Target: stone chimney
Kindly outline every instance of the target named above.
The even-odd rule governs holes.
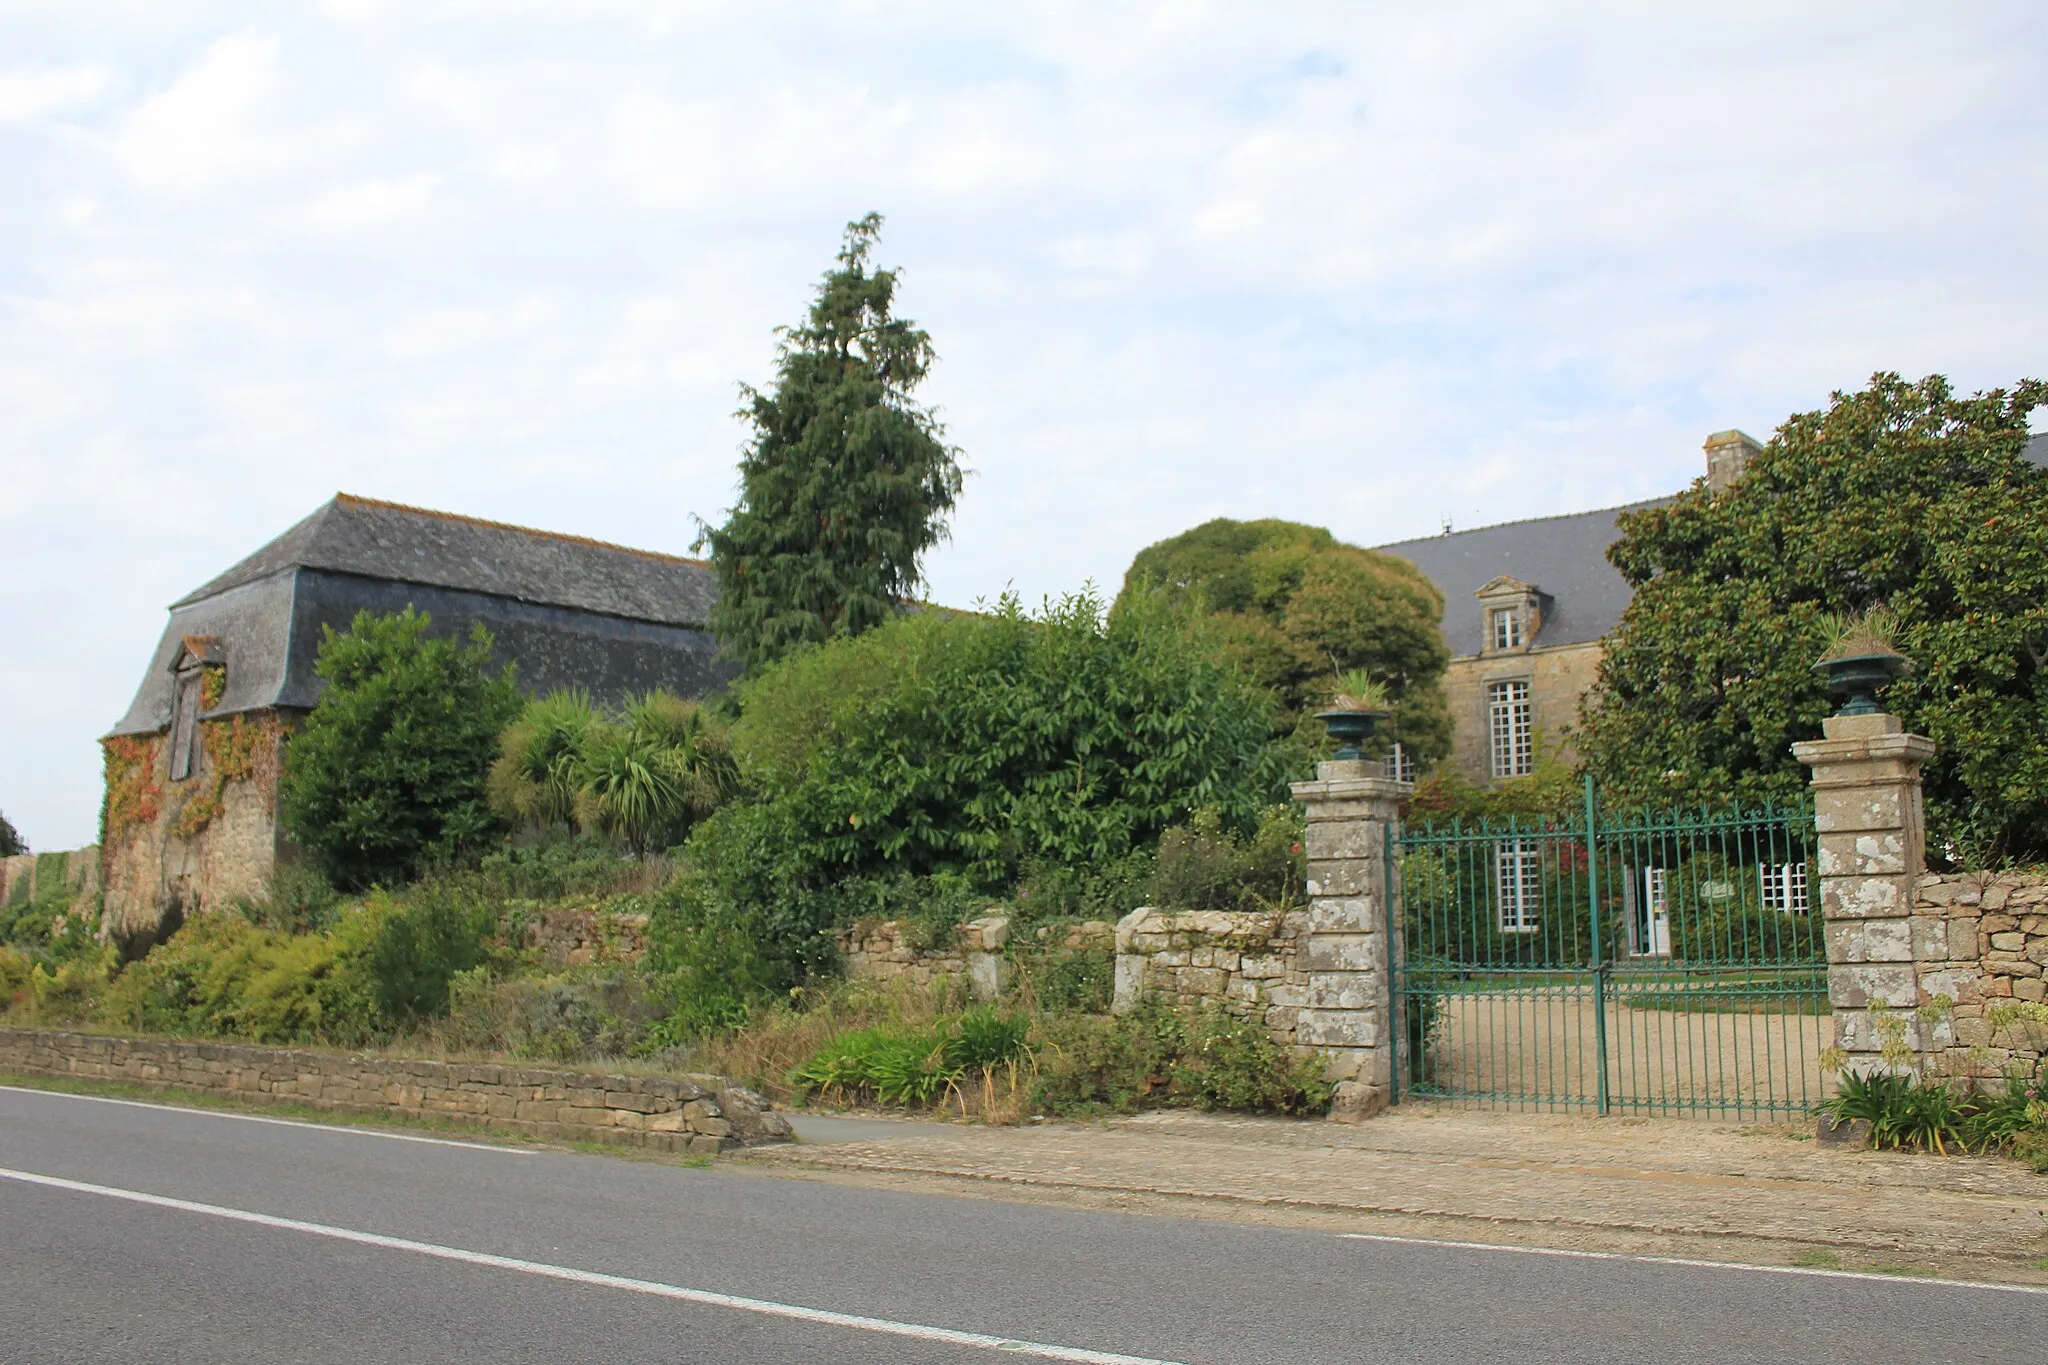
[[[1704,444],[1707,462],[1707,476],[1710,492],[1717,495],[1731,487],[1743,474],[1752,458],[1761,452],[1763,447],[1753,438],[1739,430],[1731,429],[1711,434]]]

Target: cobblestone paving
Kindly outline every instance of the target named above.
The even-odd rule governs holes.
[[[2035,1262],[2048,1254],[2048,1180],[2004,1159],[1844,1151],[1794,1139],[1805,1126],[1746,1126],[1694,1120],[1571,1117],[1407,1106],[1358,1126],[1189,1114],[1148,1115],[1096,1125],[1048,1124],[1005,1129],[966,1125],[873,1138],[758,1150],[746,1162],[829,1170],[948,1177],[1024,1189],[1110,1192],[1457,1220],[1437,1235],[1492,1240],[1477,1229],[1595,1229],[1678,1236],[1759,1239],[1946,1260]]]

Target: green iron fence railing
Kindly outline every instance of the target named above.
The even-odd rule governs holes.
[[[1583,810],[1564,820],[1516,819],[1406,829],[1397,849],[1403,891],[1394,958],[1396,1096],[1645,1113],[1804,1111],[1825,1097],[1818,1061],[1829,1030],[1825,959],[1812,866],[1812,817],[1807,806],[1602,816],[1589,780]]]

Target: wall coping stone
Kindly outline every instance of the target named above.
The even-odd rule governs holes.
[[[789,1121],[758,1093],[713,1075],[650,1076],[334,1053],[248,1044],[0,1028],[0,1070],[25,1075],[112,1081],[249,1098],[272,1098],[341,1112],[427,1114],[554,1139],[597,1141],[675,1152],[708,1152],[792,1140]],[[512,1116],[487,1112],[493,1099],[517,1106]]]

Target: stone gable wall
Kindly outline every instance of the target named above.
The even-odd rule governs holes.
[[[2048,984],[2048,872],[1984,874],[1928,874],[1917,879],[1908,944],[1915,973],[1918,1007],[1907,1022],[1908,1042],[1927,1055],[1931,1072],[1994,1082],[2012,1067],[2037,1068],[2048,1043],[2048,1029],[2021,1021],[1997,1021],[1998,1005],[2015,1001],[2044,1002]],[[1941,998],[1954,1002],[1950,1012],[1938,1009]]]
[[[0,1029],[0,1073],[114,1081],[238,1098],[290,1102],[348,1113],[426,1116],[520,1132],[547,1141],[593,1141],[670,1152],[706,1153],[790,1139],[789,1121],[759,1095],[715,1076],[653,1077],[347,1055],[245,1045]]]
[[[138,755],[138,767],[112,792],[102,858],[104,886],[103,933],[116,938],[155,936],[167,921],[223,908],[239,896],[260,896],[278,860],[283,839],[277,816],[277,782],[290,726],[278,712],[257,712],[200,722],[202,736],[226,733],[238,721],[253,750],[249,775],[223,781],[213,754],[203,747],[191,777],[174,783],[169,778],[168,739],[164,733],[118,738],[107,743]]]

